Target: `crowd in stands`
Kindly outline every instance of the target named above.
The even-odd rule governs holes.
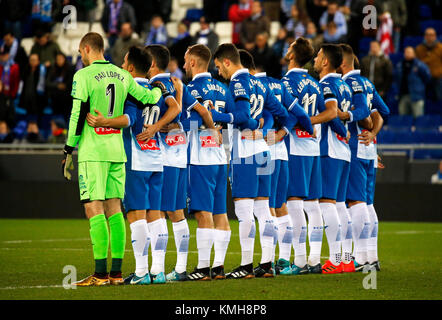
[[[214,52],[221,41],[214,27],[217,22],[228,21],[233,22],[231,42],[249,51],[254,57],[257,68],[276,78],[280,78],[287,70],[287,64],[284,58],[290,44],[299,37],[310,39],[316,50],[323,43],[349,43],[360,59],[362,74],[371,80],[394,113],[418,117],[429,112],[440,114],[442,101],[442,45],[440,41],[442,33],[441,1],[387,0],[194,0],[202,4],[202,8],[190,8],[183,19],[176,21],[177,29],[172,36],[166,24],[172,20],[174,0],[16,0],[0,2],[1,25],[0,60],[0,142],[63,142],[70,114],[72,77],[75,71],[83,67],[80,57],[69,56],[66,48],[58,44],[53,32],[54,26],[65,19],[64,5],[76,6],[78,22],[100,23],[108,44],[105,57],[117,65],[121,65],[128,48],[134,45],[162,44],[168,46],[172,57],[169,70],[173,75],[186,80],[183,73],[184,54],[189,45],[197,43],[206,45]],[[361,26],[365,16],[362,9],[367,5],[373,5],[377,11],[377,29],[365,29]],[[31,37],[35,40],[28,54],[21,44],[22,39]],[[422,23],[425,19],[436,23],[422,29]],[[191,23],[199,22],[197,32],[191,32]],[[273,29],[273,22],[278,22],[280,27]],[[212,63],[211,71],[216,77],[216,71]]]

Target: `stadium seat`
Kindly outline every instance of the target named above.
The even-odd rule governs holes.
[[[389,57],[391,61],[393,66],[396,66],[401,60],[402,62],[403,57],[403,53],[401,52],[396,52],[398,53],[393,53],[389,55]]]
[[[89,23],[87,22],[77,22],[77,25],[75,29],[65,29],[64,35],[68,38],[76,38],[84,36],[85,34],[89,32]]]
[[[415,150],[414,153],[413,158],[416,159],[442,159],[442,150],[420,149],[422,150]]]
[[[168,22],[166,25],[166,27],[167,33],[170,38],[176,38],[178,34],[177,27],[178,29],[178,23],[176,22]]]
[[[32,38],[24,38],[21,40],[21,44],[26,52],[27,55],[29,55],[32,47],[34,44],[34,39]]]
[[[426,20],[420,22],[420,30],[423,35],[425,30],[426,29],[430,27],[431,27],[435,29],[437,34],[442,34],[442,20]]]
[[[442,133],[441,133],[437,131],[417,131],[413,133],[415,134],[417,143],[435,144],[439,144],[442,143]]]
[[[433,114],[440,115],[441,113],[441,106],[440,102],[436,101],[434,101],[431,99],[426,99],[425,104],[425,114]]]
[[[440,115],[424,115],[415,119],[415,124],[416,130],[425,131],[430,131],[439,130],[439,126],[441,126],[441,119]]]
[[[420,13],[420,18],[423,19],[431,19],[432,16],[431,9],[428,5],[420,5],[419,9]]]
[[[385,144],[391,144],[395,143],[395,139],[396,133],[394,133],[394,132],[382,129],[379,133],[378,132],[377,139],[378,143]]]
[[[228,21],[224,21],[222,22],[217,22],[215,25],[215,33],[217,33],[220,39],[220,43],[222,43],[231,42],[233,29],[233,25],[232,22]],[[223,41],[225,42],[221,42],[221,38]]]
[[[414,48],[418,45],[422,43],[423,41],[423,37],[421,36],[406,36],[403,41],[402,50],[406,47],[411,46]]]
[[[281,28],[281,25],[279,21],[272,21],[271,23],[270,30],[269,45],[271,46],[276,40],[278,33]]]
[[[188,9],[186,13],[185,21],[186,20],[192,22],[194,22],[199,21],[199,20],[204,13],[202,9]]]
[[[363,37],[359,42],[359,51],[361,56],[364,56],[369,53],[370,43],[372,41],[376,39],[369,37]]]
[[[66,38],[62,33],[62,35],[58,37],[57,42],[62,52],[67,56],[73,57],[72,56],[70,39]],[[78,48],[77,49],[78,51]]]
[[[62,34],[64,30],[63,28],[63,24],[61,23],[56,23],[53,27],[51,32],[53,36],[57,38]]]
[[[198,22],[193,22],[190,24],[189,33],[193,38],[196,34],[200,29],[200,23]]]
[[[391,115],[390,117],[389,115],[387,122],[384,129],[394,132],[407,132],[411,131],[411,128],[413,124],[413,117],[411,116]]]
[[[94,32],[101,34],[103,36],[105,36],[105,33],[100,22],[95,22],[92,24],[91,31]]]

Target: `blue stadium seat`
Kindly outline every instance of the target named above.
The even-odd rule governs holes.
[[[415,122],[416,130],[423,131],[432,131],[437,130],[438,132],[438,128],[441,124],[441,119],[440,115],[431,115],[427,114],[419,117],[415,119]]]
[[[382,129],[379,133],[378,132],[377,139],[378,143],[383,144],[391,144],[395,143],[396,133],[391,131]]]
[[[442,159],[442,150],[427,150],[423,149],[425,150],[415,150],[414,154],[414,158],[417,159]]]
[[[420,13],[420,18],[423,19],[431,19],[432,17],[431,8],[427,5],[420,5],[419,9]]]
[[[375,40],[375,38],[367,37],[363,37],[359,42],[359,53],[361,57],[362,57],[368,54],[370,46],[370,42],[374,40]]]
[[[188,9],[186,13],[186,14],[185,20],[187,20],[191,22],[196,22],[200,20],[201,16],[204,14],[202,9]]]
[[[402,46],[402,50],[406,47],[411,46],[414,48],[423,42],[423,37],[421,36],[405,36],[403,42]]]
[[[435,29],[437,34],[441,34],[442,32],[442,20],[426,20],[420,22],[420,30],[423,35],[425,30],[426,29],[430,27],[431,27]]]
[[[384,129],[394,132],[410,132],[413,124],[413,117],[411,116],[393,115],[389,116]]]
[[[437,101],[435,101],[431,99],[426,99],[425,104],[425,114],[434,115],[440,115],[442,112],[441,103]]]
[[[416,137],[416,142],[419,143],[434,144],[438,144],[442,143],[442,133],[441,133],[437,131],[416,131],[414,133]]]
[[[401,52],[396,52],[398,53],[393,53],[389,55],[389,57],[394,67],[395,66],[401,61],[402,61],[403,57],[403,53]]]

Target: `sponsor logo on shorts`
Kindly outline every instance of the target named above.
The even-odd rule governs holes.
[[[296,136],[299,138],[312,138],[312,135],[311,135],[306,131],[299,129],[295,129],[296,131]]]
[[[109,128],[99,127],[94,129],[97,134],[100,135],[117,134],[118,134],[122,131],[119,129]]]
[[[200,136],[201,146],[203,148],[210,148],[219,147],[219,145],[218,143],[213,136]]]
[[[180,134],[170,135],[167,136],[165,140],[167,144],[167,145],[172,146],[181,145],[186,144],[186,138],[185,134],[181,133]]]
[[[156,151],[161,149],[159,147],[156,140],[155,139],[151,139],[146,142],[138,140],[139,141],[137,141],[141,149],[141,150],[146,151],[144,150],[149,150]]]

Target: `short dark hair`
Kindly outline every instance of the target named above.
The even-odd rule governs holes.
[[[138,73],[147,74],[151,66],[152,62],[152,58],[150,54],[141,46],[133,46],[129,48],[127,59],[129,63],[133,65],[135,69]]]
[[[200,44],[196,44],[189,47],[188,48],[188,52],[189,54],[197,57],[201,61],[203,65],[207,67],[209,64],[212,56],[210,50],[207,46]]]
[[[360,63],[358,57],[354,54],[353,53],[354,68],[356,69],[360,69]]]
[[[351,62],[351,60],[353,60],[354,53],[352,48],[350,45],[343,43],[339,44],[343,52],[343,60],[344,58],[347,62]],[[353,62],[354,64],[354,61]]]
[[[163,45],[155,44],[151,45],[146,46],[146,48],[147,52],[151,55],[157,66],[160,70],[166,70],[170,61],[170,53],[167,47]]]
[[[306,38],[300,37],[298,38],[297,38],[293,46],[293,50],[295,57],[295,61],[299,66],[303,66],[306,64],[313,58],[314,54],[314,50],[311,44]]]
[[[90,32],[83,36],[83,37],[80,42],[80,47],[84,47],[85,45],[89,45],[93,50],[100,51],[104,51],[104,42],[103,37],[99,34],[95,32]]]
[[[217,49],[214,54],[214,59],[223,60],[223,59],[227,59],[231,61],[235,64],[240,64],[240,56],[238,50],[234,44],[230,43],[225,43],[220,45]]]
[[[240,60],[241,64],[244,68],[251,69],[253,70],[256,69],[253,56],[247,51],[243,49],[240,49],[239,52],[240,56]]]
[[[323,52],[330,64],[333,69],[336,69],[341,66],[343,58],[343,52],[340,46],[333,44],[322,44],[321,48]]]

